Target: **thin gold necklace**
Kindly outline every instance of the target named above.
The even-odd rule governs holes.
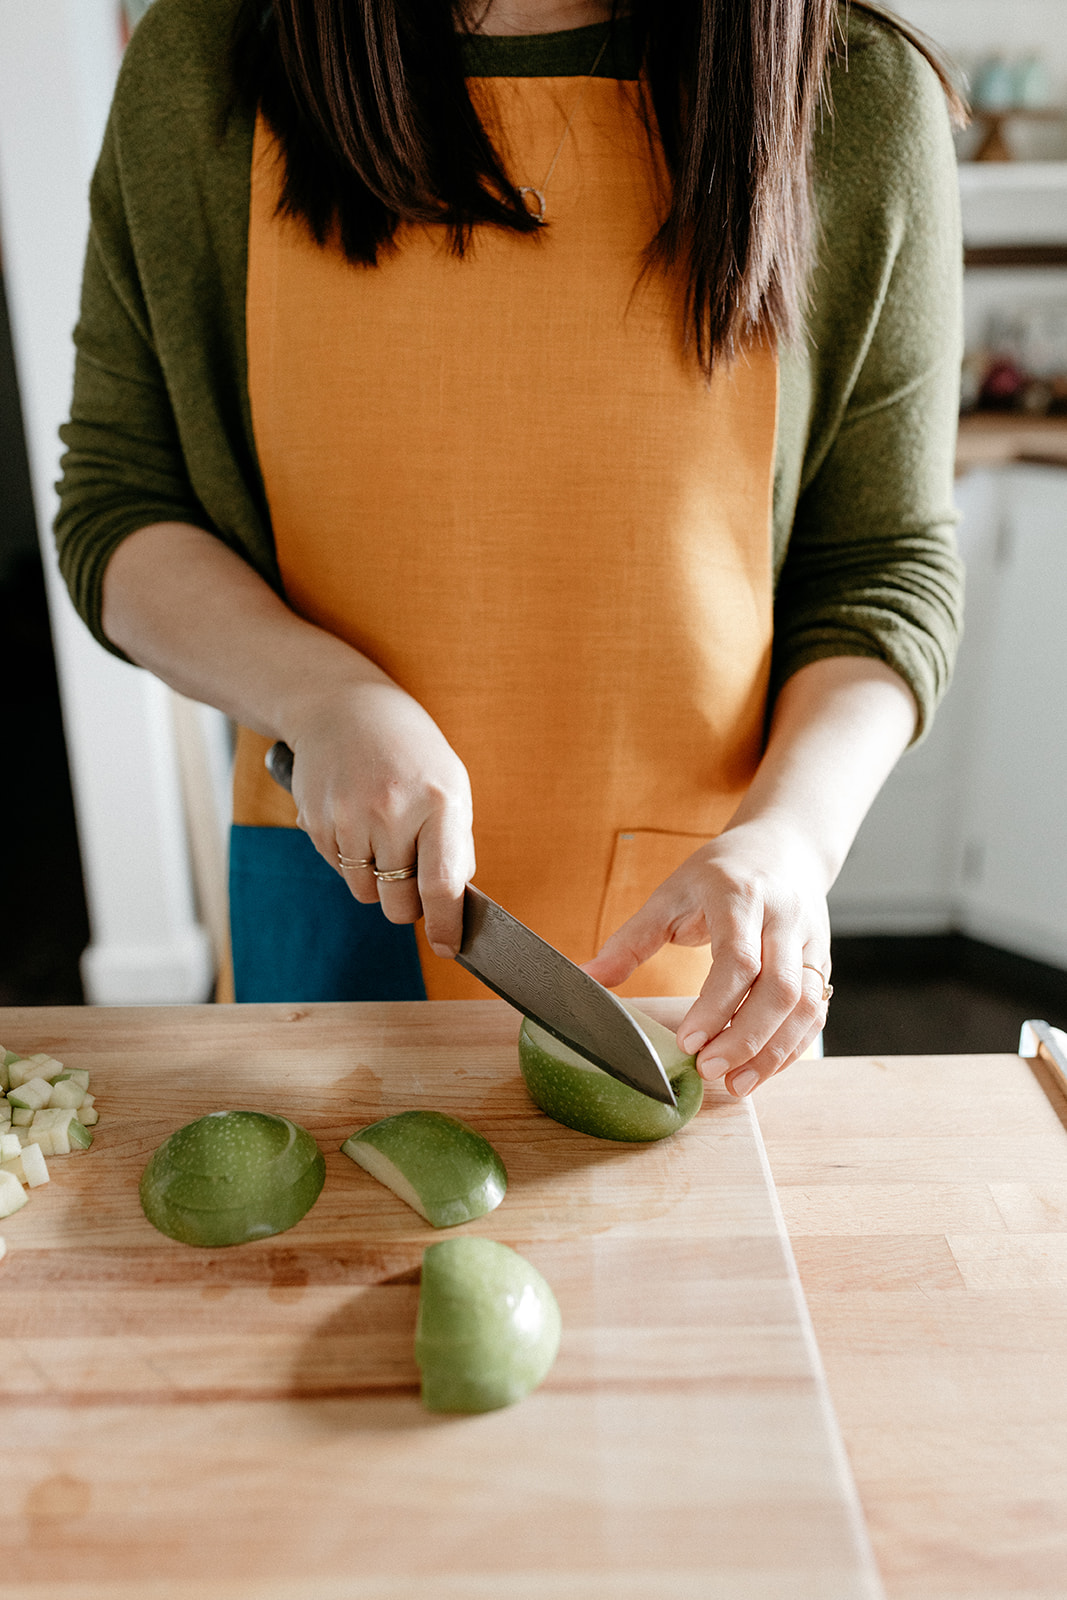
[[[544,178],[539,186],[519,185],[517,191],[526,209],[539,225],[545,225],[547,208],[546,192],[583,99],[607,49],[611,36],[610,28],[586,76],[586,80],[574,103],[563,133]]]

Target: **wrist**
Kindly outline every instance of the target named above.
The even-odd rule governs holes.
[[[835,880],[847,851],[838,849],[804,818],[800,818],[781,805],[746,812],[744,807],[736,814],[720,837],[725,842],[729,840],[755,853],[758,859],[787,868],[791,876],[803,878],[820,895],[825,896]]]

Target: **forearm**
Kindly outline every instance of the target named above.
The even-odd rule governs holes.
[[[835,879],[874,798],[915,732],[916,705],[910,690],[896,672],[877,660],[852,655],[819,660],[800,669],[783,686],[775,706],[767,748],[754,780],[726,831],[761,823],[795,834],[811,851],[828,889]]]
[[[390,681],[373,663],[335,637],[298,617],[245,561],[208,532],[183,523],[148,526],[126,539],[111,559],[104,579],[103,626],[111,641],[182,694],[217,707],[244,725],[266,736],[294,741],[304,705],[365,683]]]
[[[251,729],[288,743],[294,752],[293,792],[299,821],[327,862],[336,867],[342,857],[365,864],[345,876],[350,889],[364,903],[378,899],[391,922],[412,922],[424,911],[427,937],[439,954],[454,955],[461,936],[463,887],[474,871],[470,789],[466,771],[429,715],[372,661],[333,635],[299,618],[242,559],[205,531],[180,523],[144,527],[119,545],[104,575],[103,622],[106,635],[132,658],[184,694],[218,707]],[[389,871],[417,864],[418,877],[379,885],[371,867],[376,864]]]

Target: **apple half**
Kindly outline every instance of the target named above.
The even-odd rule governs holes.
[[[584,1134],[621,1142],[641,1142],[665,1138],[687,1125],[703,1104],[703,1082],[694,1065],[695,1058],[680,1051],[673,1032],[628,1002],[624,1002],[646,1033],[674,1089],[678,1105],[670,1107],[654,1100],[614,1078],[526,1017],[519,1033],[519,1066],[528,1090],[535,1103],[553,1119]]]
[[[316,1200],[325,1179],[325,1161],[312,1135],[285,1117],[243,1109],[212,1113],[174,1132],[150,1158],[140,1181],[140,1200],[147,1219],[161,1232],[186,1244],[209,1247],[233,1245],[278,1234],[299,1222]]]
[[[461,1120],[437,1111],[418,1109],[394,1114],[352,1134],[341,1147],[342,1151],[397,1195],[435,1228],[457,1226],[487,1213],[500,1204],[507,1187],[507,1172],[495,1148],[480,1134]]]
[[[421,1398],[428,1411],[480,1413],[515,1404],[539,1385],[553,1365],[560,1343],[561,1319],[555,1296],[542,1274],[510,1247],[483,1237],[467,1235],[433,1244],[424,1252],[415,1339],[415,1356],[421,1372]]]

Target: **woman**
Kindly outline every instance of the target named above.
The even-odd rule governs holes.
[[[802,1053],[824,1024],[831,966],[826,895],[874,794],[945,688],[958,625],[959,569],[951,544],[951,476],[959,360],[959,243],[953,154],[943,89],[929,63],[889,22],[821,0],[639,0],[625,17],[601,0],[363,0],[157,0],[128,51],[98,172],[57,538],[72,593],[101,641],[240,723],[231,886],[238,999],[481,994],[456,964],[463,887],[476,870],[483,888],[605,982],[633,993],[697,994],[677,1032],[705,1075],[742,1095]],[[279,737],[294,749],[293,804],[269,782],[261,758]]]

